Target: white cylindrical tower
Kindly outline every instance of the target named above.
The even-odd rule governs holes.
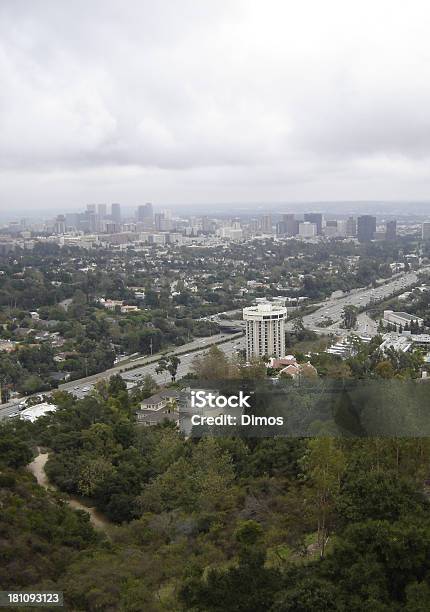
[[[243,318],[246,322],[246,352],[248,361],[253,357],[283,357],[285,354],[285,321],[287,317],[287,308],[270,302],[266,302],[252,307],[243,308]]]

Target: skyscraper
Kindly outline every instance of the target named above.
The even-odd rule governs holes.
[[[107,205],[105,204],[98,204],[97,207],[97,212],[99,216],[100,219],[102,219],[106,218],[107,214]]]
[[[395,240],[396,238],[396,234],[397,224],[396,220],[391,220],[386,223],[386,240]]]
[[[285,354],[285,321],[287,317],[287,310],[285,307],[271,303],[263,303],[256,306],[243,309],[243,318],[246,322],[246,354],[248,361],[253,357],[273,356],[282,358]]]
[[[298,234],[298,227],[299,225],[298,220],[295,219],[295,215],[293,214],[283,214],[282,217],[282,221],[284,224],[285,229],[285,233],[289,236],[294,236]]]
[[[363,215],[358,217],[357,222],[357,237],[360,242],[368,242],[374,239],[374,237],[376,230],[376,217],[369,215]]]
[[[338,221],[336,220],[327,220],[324,232],[327,237],[333,237],[338,235]]]
[[[164,225],[165,217],[164,213],[156,213],[154,217],[155,221],[155,228],[159,231],[163,229]]]
[[[426,240],[424,241],[430,240],[430,222],[425,222],[423,223],[422,224],[422,240]]]
[[[66,219],[64,215],[58,215],[55,222],[54,229],[55,234],[64,234],[66,231]]]
[[[152,229],[154,225],[154,220],[153,207],[151,203],[145,203],[147,204],[138,206],[136,214],[137,221],[144,224],[145,229]]]
[[[352,217],[349,217],[346,222],[346,235],[349,236],[356,236],[357,234],[357,224],[356,220]]]
[[[317,235],[317,225],[308,221],[303,221],[305,222],[299,223],[299,235],[305,238],[309,238],[313,237]]]
[[[112,220],[116,222],[117,223],[121,223],[121,207],[119,203],[113,203],[111,206],[111,214]]]
[[[317,228],[317,235],[321,235],[322,234],[322,230],[323,216],[321,213],[305,213],[304,216],[304,220],[305,222],[309,222],[315,224]]]
[[[261,222],[261,230],[266,233],[271,233],[272,231],[272,219],[271,215],[266,215],[262,217]]]

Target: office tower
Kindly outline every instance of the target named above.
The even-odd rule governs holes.
[[[100,218],[101,219],[102,219],[106,218],[107,214],[107,205],[105,204],[98,204],[97,207],[97,212]]]
[[[96,213],[96,204],[87,204],[86,208],[86,212],[89,213]]]
[[[266,215],[262,217],[261,224],[261,230],[265,233],[271,233],[272,231],[272,219],[271,215]]]
[[[58,215],[55,222],[54,229],[54,233],[57,234],[64,234],[66,231],[66,219],[64,215]]]
[[[138,222],[143,224],[144,229],[153,229],[154,225],[154,221],[153,208],[151,203],[145,203],[147,204],[138,206],[136,213],[136,218]]]
[[[299,223],[297,219],[296,221],[294,214],[283,214],[282,217],[282,221],[284,224],[285,229],[285,233],[289,236],[294,236],[298,234],[298,229]]]
[[[430,240],[430,222],[425,222],[423,223],[422,224],[422,240]]]
[[[121,205],[118,203],[113,203],[111,206],[111,216],[113,221],[119,224],[121,223]]]
[[[299,223],[299,235],[302,237],[308,238],[313,237],[317,235],[317,225],[308,221],[303,222]]]
[[[337,220],[337,235],[341,237],[343,237],[347,236],[347,220],[343,219],[341,220]]]
[[[253,307],[248,307],[243,309],[243,318],[246,322],[246,355],[248,360],[254,357],[273,356],[282,358],[285,354],[285,321],[287,317],[287,310],[285,307],[271,303],[263,303]]]
[[[328,237],[333,237],[338,235],[338,224],[337,220],[327,220],[326,222],[326,226],[324,230],[324,234]]]
[[[323,216],[321,213],[305,213],[304,216],[304,221],[307,222],[311,223],[316,225],[317,229],[317,234],[320,235],[322,234],[322,230]]]
[[[87,214],[88,224],[88,228],[90,232],[94,232],[96,231],[98,226],[96,213],[92,211],[88,211]]]
[[[143,222],[149,218],[152,220],[153,216],[153,213],[152,204],[148,203],[144,205],[140,205],[137,207],[136,216],[136,220],[139,222]]]
[[[112,234],[121,232],[121,225],[113,221],[107,221],[105,224],[105,232],[108,234]]]
[[[357,224],[356,220],[352,217],[349,217],[346,222],[346,232],[347,236],[351,236],[355,237],[357,234]]]
[[[155,228],[156,230],[160,230],[161,228],[162,221],[164,221],[164,214],[162,213],[156,213],[154,216]]]
[[[281,221],[276,224],[276,234],[279,235],[286,235],[286,230],[285,223],[282,221]]]
[[[159,231],[167,231],[171,229],[172,224],[170,220],[165,217],[165,213],[156,213],[154,216],[155,225],[155,229]]]
[[[208,233],[212,231],[213,231],[213,224],[206,215],[205,215],[201,217],[201,225],[203,232]]]
[[[363,215],[358,217],[357,222],[357,237],[360,242],[368,242],[374,239],[374,237],[376,230],[376,217],[369,215]]]
[[[77,230],[79,223],[80,217],[81,219],[82,214],[78,213],[66,213],[65,218],[66,230]]]
[[[385,236],[386,240],[395,240],[396,238],[396,232],[397,224],[396,220],[392,220],[386,223],[386,231]]]

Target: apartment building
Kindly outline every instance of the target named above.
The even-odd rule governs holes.
[[[287,310],[285,306],[269,302],[257,304],[257,306],[249,307],[243,309],[243,318],[246,323],[246,354],[248,360],[254,357],[272,356],[281,357],[285,355],[285,323],[287,316]]]

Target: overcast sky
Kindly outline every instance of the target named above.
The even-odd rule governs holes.
[[[121,202],[128,206],[153,200],[154,204],[367,199],[430,199],[430,6],[427,1],[373,0],[105,0],[0,0],[0,211],[36,208],[71,209],[92,202]]]

